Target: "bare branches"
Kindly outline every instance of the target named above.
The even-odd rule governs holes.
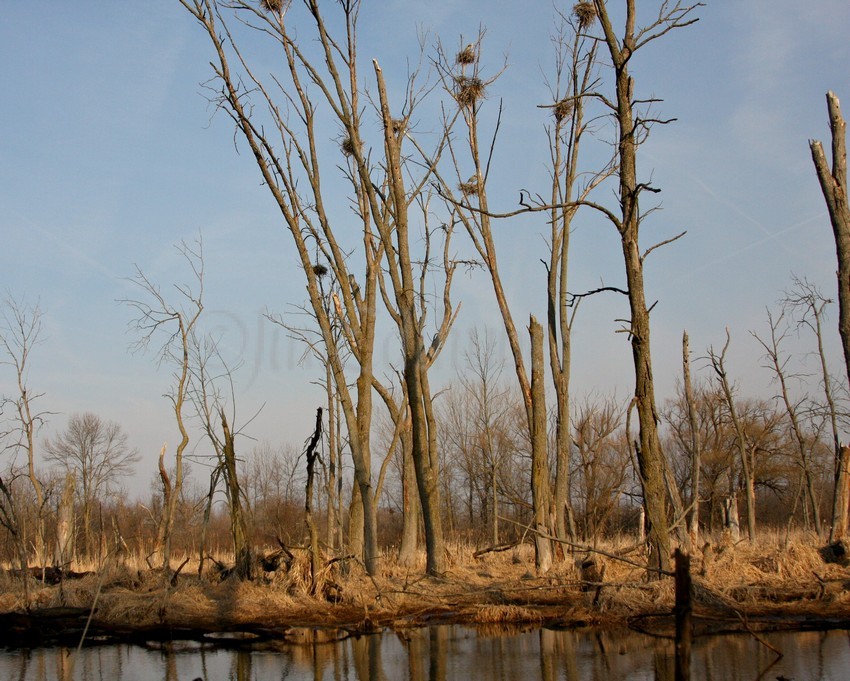
[[[177,302],[172,302],[157,283],[153,282],[138,265],[134,265],[135,275],[128,280],[142,290],[144,297],[123,299],[117,301],[135,310],[139,315],[128,324],[139,335],[130,347],[135,351],[147,351],[152,341],[159,337],[163,338],[156,351],[160,363],[181,359],[184,352],[183,341],[188,340],[203,310],[204,276],[203,243],[200,234],[193,245],[182,240],[175,248],[189,268],[191,275],[191,283],[180,283],[172,285],[178,295]]]
[[[641,257],[641,260],[644,261],[650,253],[656,249],[669,244],[681,238],[687,234],[687,231],[683,231],[677,235],[668,239],[662,241],[652,246],[645,251]]]
[[[615,292],[627,296],[629,295],[628,291],[618,287],[610,286],[603,286],[592,290],[581,293],[568,293],[569,302],[568,303],[570,307],[577,305],[579,301],[583,298],[605,292]]]
[[[17,433],[17,437],[8,447],[26,452],[28,476],[36,497],[37,513],[35,536],[35,559],[40,566],[45,564],[44,528],[45,494],[42,482],[38,477],[35,469],[36,433],[49,411],[35,411],[34,402],[44,394],[29,391],[28,380],[30,353],[40,341],[42,312],[38,304],[31,306],[8,297],[4,302],[2,312],[2,326],[0,330],[0,349],[3,355],[0,364],[13,367],[16,389],[14,397],[3,396],[1,406],[12,405],[15,413],[10,430],[1,435]]]
[[[675,29],[687,27],[699,21],[698,17],[693,16],[697,9],[704,6],[703,2],[688,4],[678,1],[673,4],[668,0],[664,0],[659,7],[657,17],[653,22],[638,30],[635,36],[635,50],[639,49],[648,43],[665,35]]]
[[[172,302],[152,280],[136,265],[136,276],[129,280],[142,289],[143,298],[119,300],[139,313],[130,325],[140,336],[133,347],[146,350],[154,338],[165,336],[157,352],[158,362],[174,365],[174,383],[167,396],[171,403],[181,438],[176,449],[174,482],[170,481],[164,467],[160,467],[164,499],[164,508],[158,531],[157,551],[161,551],[162,567],[169,568],[171,545],[171,533],[177,501],[182,489],[183,479],[183,454],[190,440],[184,419],[183,407],[191,389],[191,355],[193,344],[197,342],[197,326],[203,310],[204,272],[203,246],[200,234],[193,246],[181,241],[176,247],[191,272],[190,283],[174,284],[179,302]]]
[[[42,321],[43,313],[38,302],[31,304],[8,297],[3,302],[0,320],[0,365],[10,366],[14,374],[15,395],[2,395],[2,406],[11,405],[15,413],[13,424],[3,434],[19,433],[16,441],[6,447],[21,448],[29,448],[28,440],[45,421],[45,417],[53,413],[48,411],[34,411],[33,406],[34,402],[45,395],[31,390],[28,382],[31,354],[34,348],[42,342]]]

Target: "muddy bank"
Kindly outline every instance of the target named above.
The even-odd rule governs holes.
[[[360,603],[331,603],[310,597],[282,598],[271,585],[245,584],[234,581],[220,584],[198,584],[134,592],[126,589],[103,589],[94,606],[49,606],[0,613],[3,645],[10,647],[68,646],[131,643],[152,647],[174,641],[192,641],[212,646],[245,649],[274,649],[285,645],[324,643],[387,629],[402,630],[432,624],[461,624],[478,627],[545,627],[557,629],[585,627],[627,627],[656,636],[673,636],[672,597],[666,584],[607,583],[596,585],[554,585],[537,579],[513,584],[494,584],[485,590],[449,591],[463,585],[427,579],[414,597],[410,592],[392,593],[363,592]],[[715,592],[698,581],[694,607],[694,631],[697,636],[722,633],[794,630],[850,629],[850,606],[841,593],[813,592],[807,584],[798,587],[798,599],[792,597],[790,584],[781,601],[760,600],[758,590],[740,602]]]

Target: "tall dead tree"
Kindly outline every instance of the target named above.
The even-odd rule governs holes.
[[[689,337],[686,330],[683,334],[682,349],[683,375],[683,391],[686,404],[691,461],[691,482],[690,512],[688,528],[688,534],[692,546],[698,546],[699,530],[700,496],[701,456],[701,444],[696,409],[696,405],[691,380],[690,365]]]
[[[548,422],[546,410],[544,372],[543,339],[542,327],[532,315],[529,326],[531,348],[532,436],[532,488],[535,538],[535,565],[539,573],[546,573],[552,565],[552,556],[550,510],[550,496],[551,492],[548,459]]]
[[[831,135],[832,167],[828,163],[822,143],[813,139],[809,141],[812,157],[830,217],[835,242],[838,265],[837,278],[839,313],[839,332],[841,339],[847,379],[850,385],[850,205],[848,201],[846,134],[846,122],[842,115],[838,97],[831,91],[826,95]],[[832,537],[836,540],[841,538],[847,530],[848,520],[848,498],[850,491],[846,489],[850,462],[850,449],[839,445],[836,450],[835,496]]]
[[[403,372],[410,416],[413,461],[416,472],[426,545],[426,571],[431,574],[442,573],[445,568],[444,542],[440,507],[439,458],[437,447],[437,429],[428,377],[428,354],[439,349],[447,337],[454,318],[449,293],[454,267],[448,260],[448,250],[445,251],[444,266],[446,275],[443,299],[444,307],[442,323],[431,344],[432,350],[426,350],[424,320],[427,308],[422,305],[423,292],[415,279],[414,261],[411,251],[411,227],[408,210],[411,202],[403,175],[402,146],[408,121],[392,118],[383,71],[377,61],[372,60],[377,81],[384,136],[384,146],[387,163],[387,208],[390,219],[377,221],[376,226],[383,248],[396,309],[387,306],[394,317],[402,340]],[[422,213],[427,217],[427,206]]]
[[[348,0],[325,7],[315,0],[298,3],[200,0],[179,0],[206,32],[215,53],[212,101],[233,120],[239,137],[247,144],[293,240],[306,280],[310,306],[320,332],[347,429],[356,483],[364,508],[363,559],[369,573],[378,572],[376,503],[371,470],[372,391],[377,294],[387,276],[391,284],[379,291],[402,338],[404,373],[411,409],[413,453],[424,517],[429,572],[441,572],[444,559],[439,516],[436,438],[424,356],[446,341],[447,323],[437,321],[433,342],[425,344],[425,311],[421,309],[418,283],[431,274],[434,262],[411,255],[411,244],[416,242],[408,210],[426,188],[437,151],[413,161],[400,153],[401,144],[411,136],[410,120],[421,93],[414,74],[409,73],[398,115],[393,118],[381,69],[373,62],[379,97],[375,107],[383,135],[370,141],[370,127],[363,124],[364,109],[357,43],[360,1]],[[339,288],[335,308],[345,331],[346,346],[336,343],[334,323],[325,307],[319,279],[329,268]],[[266,77],[257,73],[248,53],[268,38],[279,52],[282,70]],[[339,168],[353,213],[339,214],[339,191],[325,180]],[[332,148],[324,141],[334,133],[320,127],[329,121],[336,129],[339,143]],[[445,273],[446,319],[453,320],[448,299],[451,274]],[[345,366],[347,352],[357,365],[354,382]],[[444,143],[447,132],[436,141],[437,150]],[[360,243],[345,240],[355,234]],[[355,276],[353,266],[364,268]]]
[[[498,74],[488,79],[484,78],[480,60],[482,35],[478,41],[463,48],[453,59],[440,46],[437,63],[445,90],[454,100],[466,130],[465,150],[456,149],[450,140],[449,148],[454,164],[454,174],[459,181],[455,189],[446,177],[440,177],[440,191],[449,204],[454,218],[463,225],[489,276],[513,359],[515,372],[524,404],[529,441],[533,442],[535,430],[533,392],[516,322],[510,308],[501,274],[496,243],[493,232],[494,217],[490,210],[487,184],[495,140],[495,132],[489,145],[481,140],[480,112],[487,88],[497,80]],[[544,535],[552,534],[556,530],[548,523],[552,515],[548,505],[546,509],[535,509],[535,515],[545,524],[535,530]],[[544,542],[536,542],[538,570],[542,564],[551,565],[551,556],[542,559],[539,552]],[[551,503],[551,494],[533,494],[533,503]],[[472,171],[467,180],[464,170],[468,163]]]
[[[625,0],[625,20],[622,34],[618,35],[609,12],[609,0],[594,0],[594,5],[615,77],[613,100],[604,98],[616,120],[619,212],[602,210],[616,228],[621,239],[631,317],[626,330],[630,338],[635,374],[635,401],[640,431],[636,454],[642,483],[649,538],[653,548],[653,565],[668,571],[671,565],[668,508],[663,456],[658,431],[658,423],[652,367],[650,331],[650,310],[646,301],[644,281],[644,264],[646,258],[660,243],[641,253],[638,234],[646,216],[640,209],[640,196],[647,192],[656,194],[659,190],[640,178],[638,173],[637,152],[653,124],[668,122],[653,117],[643,110],[657,100],[638,98],[630,68],[637,52],[648,44],[673,30],[691,25],[698,20],[692,13],[703,3],[662,2],[655,19],[640,28],[637,24],[636,0]]]
[[[562,15],[556,37],[555,76],[550,86],[553,102],[540,107],[552,112],[553,124],[547,126],[551,159],[550,203],[532,207],[524,204],[520,212],[535,210],[548,213],[551,234],[549,257],[546,262],[547,332],[550,368],[556,395],[556,464],[554,492],[545,498],[552,507],[544,515],[555,520],[551,531],[563,540],[573,533],[569,498],[570,408],[569,391],[570,369],[570,330],[575,310],[568,294],[569,236],[579,199],[583,199],[613,171],[610,166],[591,176],[582,187],[577,187],[580,139],[586,130],[584,110],[595,67],[596,43],[582,32],[589,25],[587,18],[575,13],[571,16]],[[525,406],[529,437],[533,439],[533,410],[530,381],[513,312],[509,306],[500,270],[497,244],[493,234],[494,217],[503,217],[491,214],[487,185],[499,123],[498,118],[491,141],[483,139],[481,111],[486,89],[495,83],[499,74],[485,79],[481,62],[482,34],[478,40],[464,47],[453,57],[439,46],[437,63],[444,87],[454,100],[467,133],[462,149],[458,143],[450,144],[457,189],[445,178],[441,178],[441,191],[469,236],[489,276],[513,358],[515,372]]]
[[[549,260],[547,266],[547,320],[549,363],[556,396],[555,417],[556,470],[553,497],[556,536],[560,539],[574,539],[575,530],[569,493],[570,483],[570,455],[572,439],[570,414],[571,330],[579,302],[568,294],[570,237],[579,201],[586,200],[591,191],[614,172],[615,164],[609,164],[579,185],[578,180],[580,173],[579,153],[583,136],[588,132],[586,108],[598,68],[597,56],[598,42],[585,33],[595,21],[595,15],[580,3],[573,7],[571,16],[562,16],[556,39],[555,79],[551,86],[553,105],[544,107],[552,112],[552,123],[548,125],[551,166],[551,184],[549,218],[551,228]]]
[[[850,205],[848,201],[846,133],[846,123],[842,115],[838,98],[831,90],[826,95],[832,141],[832,165],[830,169],[821,141],[809,140],[812,157],[828,210],[835,240],[838,265],[839,332],[841,337],[847,376],[850,383]]]
[[[293,26],[289,2],[217,2],[213,0],[178,0],[207,34],[216,57],[213,66],[216,85],[210,97],[233,121],[240,136],[244,139],[291,235],[306,280],[309,305],[316,320],[347,429],[357,491],[362,508],[361,531],[354,531],[364,542],[353,547],[372,575],[378,572],[377,518],[371,471],[372,388],[378,265],[381,255],[371,230],[371,213],[377,202],[362,141],[361,112],[356,40],[357,2],[340,3],[344,35],[340,44],[330,34],[317,1],[305,1],[300,28]],[[350,269],[349,253],[354,249],[339,239],[322,180],[324,161],[317,126],[317,111],[322,104],[338,123],[341,137],[338,163],[344,168],[353,191],[362,244],[363,272],[359,280]],[[271,88],[252,70],[235,29],[249,29],[246,50],[259,37],[268,37],[280,52],[283,71],[270,77]],[[338,305],[353,342],[347,346],[358,366],[353,388],[346,372],[345,349],[338,342],[336,329],[328,310],[320,279],[330,270],[339,286]],[[312,29],[323,57],[314,62],[297,36],[300,30],[306,33]]]
[[[200,237],[193,246],[182,241],[176,248],[192,272],[190,284],[174,284],[176,303],[136,265],[135,276],[129,280],[141,289],[144,297],[140,299],[126,299],[121,301],[136,311],[138,315],[130,324],[139,337],[132,347],[138,350],[147,350],[151,343],[162,339],[157,351],[158,362],[173,366],[173,382],[168,397],[180,436],[175,452],[173,475],[172,479],[165,461],[166,447],[162,448],[159,458],[159,472],[163,499],[162,514],[159,520],[154,556],[159,559],[162,567],[168,569],[170,563],[172,534],[178,501],[182,492],[184,477],[183,455],[190,441],[184,410],[190,390],[191,378],[190,354],[195,340],[196,329],[203,310],[204,273],[203,246]]]

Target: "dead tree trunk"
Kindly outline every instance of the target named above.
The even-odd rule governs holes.
[[[75,476],[69,472],[66,476],[62,494],[57,513],[56,542],[54,560],[54,565],[65,570],[73,570],[74,546],[74,510],[75,488]]]
[[[847,378],[850,383],[850,206],[848,202],[846,135],[846,123],[842,115],[838,98],[831,90],[826,94],[832,142],[832,169],[828,164],[822,143],[816,140],[809,140],[812,157],[830,217],[836,246],[839,314],[839,331],[842,343]],[[846,535],[848,523],[847,472],[849,454],[846,447],[840,447],[837,453],[833,515],[833,526],[831,537],[834,542]]]
[[[315,465],[318,456],[317,449],[322,433],[322,419],[323,409],[319,407],[316,414],[316,422],[313,434],[310,439],[305,450],[307,473],[305,489],[305,520],[308,528],[310,539],[311,593],[316,593],[317,581],[321,563],[318,529],[313,516],[313,500]]]
[[[430,575],[445,572],[445,547],[440,506],[439,459],[436,447],[436,424],[428,378],[428,355],[424,341],[422,314],[417,308],[417,285],[414,276],[408,208],[410,202],[404,178],[401,149],[404,131],[396,126],[391,115],[384,76],[377,60],[373,60],[384,132],[385,157],[387,162],[387,205],[393,220],[380,221],[377,226],[397,309],[393,314],[401,336],[404,365],[403,375],[410,413],[412,450],[422,513],[426,548],[426,570]],[[452,317],[446,314],[443,326],[436,336],[437,343],[445,339]],[[451,272],[447,271],[443,299],[448,307]]]
[[[553,531],[550,521],[550,500],[551,492],[548,459],[548,435],[544,377],[543,340],[542,328],[535,318],[531,315],[529,329],[531,340],[531,364],[532,368],[531,381],[532,413],[532,490],[535,539],[535,565],[538,573],[545,573],[551,568],[552,562],[551,538]]]
[[[652,369],[650,329],[650,311],[646,302],[643,268],[645,258],[655,247],[640,254],[639,233],[643,220],[639,198],[645,192],[660,191],[637,179],[637,150],[648,134],[652,119],[641,113],[629,67],[636,51],[651,41],[666,35],[669,31],[693,24],[697,19],[689,16],[700,4],[663,3],[654,22],[641,28],[637,27],[636,0],[625,0],[625,24],[622,36],[618,36],[610,17],[606,0],[595,0],[594,4],[615,76],[615,99],[610,105],[616,124],[620,209],[617,215],[609,212],[608,217],[615,225],[621,240],[631,317],[627,329],[631,343],[635,376],[634,397],[639,420],[639,444],[637,455],[648,525],[649,539],[653,548],[652,567],[669,571],[671,560],[670,551],[671,547],[668,515],[668,491],[665,481],[663,454],[658,432],[658,422]]]
[[[846,536],[848,531],[848,505],[850,505],[850,467],[850,446],[841,446],[839,450],[838,464],[835,481],[833,512],[833,522],[830,537],[831,543],[843,540]]]
[[[248,536],[248,525],[246,516],[242,503],[242,494],[238,478],[234,440],[233,435],[228,425],[223,407],[220,411],[221,424],[223,435],[223,445],[222,450],[226,493],[230,513],[231,527],[235,556],[235,572],[239,579],[246,580],[254,579],[254,560]]]
[[[412,443],[410,433],[407,429],[401,434],[400,441],[403,459],[402,468],[403,522],[403,530],[398,555],[399,565],[409,567],[414,564],[418,551],[420,512],[420,508],[416,482],[416,477],[412,453]]]
[[[821,142],[816,140],[810,140],[810,149],[830,217],[836,244],[838,267],[839,332],[841,337],[847,375],[850,382],[850,205],[848,205],[847,184],[846,123],[841,113],[839,100],[833,92],[827,92],[827,101],[832,139],[832,169],[830,170]]]
[[[683,382],[691,442],[690,441],[691,457],[691,485],[690,514],[688,526],[688,532],[692,547],[698,546],[699,532],[700,484],[701,462],[701,445],[696,414],[696,410],[690,373],[689,344],[689,338],[687,332],[683,333]]]

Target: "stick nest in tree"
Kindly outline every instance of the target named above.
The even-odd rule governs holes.
[[[325,265],[320,263],[315,263],[312,268],[315,275],[320,278],[324,277],[328,273],[328,269]]]
[[[579,29],[584,30],[593,24],[597,17],[596,7],[593,2],[583,1],[585,2],[579,2],[573,6],[573,13],[578,23]]]
[[[475,48],[473,44],[469,44],[456,55],[456,63],[462,65],[469,65],[475,63],[476,57]]]
[[[355,154],[356,148],[355,142],[351,138],[350,136],[347,136],[341,141],[340,146],[341,150],[346,157],[351,156]]]
[[[482,80],[476,77],[461,76],[456,79],[456,87],[455,98],[461,106],[472,106],[485,96],[485,86]]]
[[[279,13],[283,9],[285,4],[285,0],[260,0],[260,6],[265,10],[269,12]]]
[[[477,195],[479,188],[479,181],[477,176],[473,174],[466,182],[462,182],[458,185],[458,189],[466,196],[471,195]]]
[[[556,103],[553,108],[556,121],[561,121],[571,116],[575,108],[574,100],[570,98],[565,98]]]

